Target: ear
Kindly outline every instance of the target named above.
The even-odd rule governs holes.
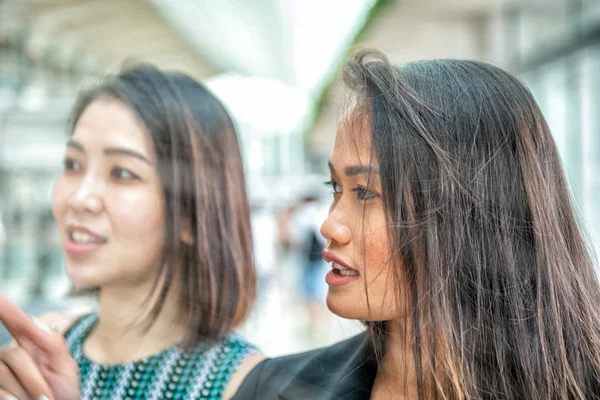
[[[180,225],[181,229],[181,241],[187,245],[189,246],[193,246],[194,244],[194,238],[192,232],[191,221],[187,218],[182,218]]]

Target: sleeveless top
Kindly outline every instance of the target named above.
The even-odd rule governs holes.
[[[92,313],[78,320],[65,334],[67,344],[73,357],[79,365],[81,396],[81,400],[102,399],[185,399],[192,400],[207,399],[214,400],[221,399],[225,388],[241,361],[251,354],[258,352],[257,348],[238,336],[232,335],[220,341],[201,345],[186,352],[175,345],[142,360],[113,365],[100,365],[86,358],[82,351],[83,341],[98,319],[98,313]]]

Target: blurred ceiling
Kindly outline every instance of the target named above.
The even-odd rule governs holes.
[[[80,81],[70,78],[72,69],[80,76],[102,74],[134,61],[147,61],[167,69],[182,70],[203,81],[220,97],[251,136],[307,133],[309,152],[324,157],[331,147],[340,110],[343,87],[339,81],[339,67],[360,33],[357,47],[373,47],[383,50],[396,64],[415,59],[445,57],[486,59],[501,64],[504,49],[515,46],[502,35],[495,34],[498,16],[523,0],[166,0],[0,0],[0,57],[13,53],[13,61],[0,61],[1,72],[13,79],[0,80],[0,117],[7,104],[15,103],[11,90],[20,93],[18,104],[22,110],[46,110],[39,118],[63,114],[74,97],[72,92],[66,92],[64,106],[59,104],[58,95],[35,80],[39,69],[28,64],[48,66],[52,73],[37,80],[58,76],[71,84],[58,81],[55,86],[71,86],[75,91]],[[552,4],[566,4],[565,0],[526,0],[536,13],[550,13]],[[35,123],[32,113],[22,115],[22,122]],[[4,118],[19,119],[19,112],[6,112]],[[17,57],[10,49],[19,49]],[[61,73],[53,74],[56,67]]]
[[[396,61],[435,54],[449,54],[467,57],[480,55],[483,39],[471,40],[480,37],[480,22],[501,7],[518,0],[221,0],[0,0],[0,44],[8,40],[19,46],[28,59],[52,67],[67,68],[98,74],[117,69],[126,62],[149,61],[163,68],[182,70],[206,82],[216,77],[220,95],[228,103],[240,110],[254,110],[263,127],[276,110],[283,116],[283,111],[292,107],[298,109],[296,121],[310,121],[311,109],[338,71],[342,61],[369,18],[375,6],[382,10],[361,38],[364,42],[385,51]],[[244,84],[239,77],[259,78],[268,87],[265,80],[273,80],[291,89],[289,96],[273,84],[271,92],[259,89],[254,83]]]
[[[0,44],[9,42],[12,48],[23,54],[25,62],[18,55],[13,62],[20,71],[27,70],[26,64],[76,71],[79,76],[100,75],[134,61],[147,61],[167,69],[182,70],[210,85],[210,78],[217,78],[213,89],[229,105],[241,111],[254,110],[245,122],[260,131],[268,128],[281,133],[272,122],[274,111],[298,125],[310,118],[315,100],[319,98],[325,85],[336,72],[355,36],[365,24],[377,0],[230,0],[208,1],[176,0],[0,0]],[[44,84],[36,83],[32,74],[21,72],[18,84],[22,108],[34,110],[48,109],[44,100]],[[73,95],[67,94],[65,104]]]
[[[142,60],[154,63],[164,68],[183,70],[200,79],[226,71],[252,76],[275,79],[290,86],[299,87],[312,96],[318,96],[325,82],[336,73],[341,61],[368,17],[377,0],[230,0],[208,1],[176,0],[0,0],[0,38],[9,36],[21,40],[28,56],[33,59],[46,57],[50,63],[66,64],[74,60],[86,69],[104,72],[108,69],[116,69],[125,62]],[[519,0],[388,0],[382,2],[392,15],[401,15],[396,23],[404,23],[413,15],[442,15],[447,18],[483,15],[503,4]]]
[[[34,60],[46,57],[59,64],[68,64],[74,57],[79,62],[87,63],[90,69],[102,72],[112,68],[117,68],[126,60],[144,60],[169,68],[182,69],[199,78],[215,74],[215,69],[202,58],[186,38],[162,16],[161,12],[150,2],[143,0],[3,0],[0,4],[0,34],[23,42],[28,56]]]
[[[444,58],[461,58],[482,59],[501,64],[505,47],[513,44],[505,42],[506,38],[495,25],[495,19],[522,0],[403,0],[388,2],[372,19],[355,46],[355,50],[361,48],[374,48],[382,51],[393,63],[400,64],[417,59]],[[317,118],[307,138],[307,143],[311,153],[326,160],[333,145],[339,117],[343,113],[345,89],[339,73],[324,93]],[[549,4],[558,0],[530,0],[532,4],[544,2]]]
[[[371,8],[376,4],[376,0],[267,0],[253,1],[241,0],[197,1],[152,0],[173,24],[179,28],[202,55],[222,70],[234,71],[243,75],[275,79],[294,87],[298,87],[312,95],[319,95],[324,78],[335,72],[356,34],[367,21]]]
[[[100,71],[117,68],[125,61],[145,60],[167,68],[184,70],[200,79],[224,71],[232,71],[245,75],[276,79],[286,84],[302,87],[311,92],[330,71],[335,60],[342,58],[353,39],[353,34],[362,27],[375,0],[262,0],[258,1],[234,0],[206,1],[174,0],[0,0],[0,36],[16,37],[24,41],[28,56],[34,59],[53,53],[51,58],[66,62],[72,56]]]

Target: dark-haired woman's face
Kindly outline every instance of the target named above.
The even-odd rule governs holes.
[[[115,286],[124,287],[150,282],[154,279],[156,269],[161,259],[165,238],[163,189],[157,172],[154,148],[151,138],[145,127],[128,107],[119,101],[108,99],[100,99],[89,105],[78,120],[73,134],[67,145],[63,172],[54,187],[52,195],[52,206],[66,256],[67,274],[76,287],[86,288]]]
[[[400,315],[395,300],[395,285],[390,278],[390,253],[385,215],[381,195],[381,184],[376,161],[371,155],[369,128],[363,122],[362,127],[354,125],[351,133],[347,124],[340,124],[330,160],[330,168],[333,199],[328,216],[321,228],[321,232],[328,242],[324,257],[332,267],[326,278],[329,288],[327,299],[327,305],[332,312],[344,318],[377,321],[394,319]]]

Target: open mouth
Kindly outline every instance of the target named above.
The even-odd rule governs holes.
[[[355,270],[346,268],[330,260],[329,264],[332,268],[332,272],[334,275],[345,276],[357,276],[360,274]]]
[[[107,242],[107,240],[101,237],[84,232],[77,230],[69,230],[68,235],[69,239],[74,243],[81,244],[103,244]]]

